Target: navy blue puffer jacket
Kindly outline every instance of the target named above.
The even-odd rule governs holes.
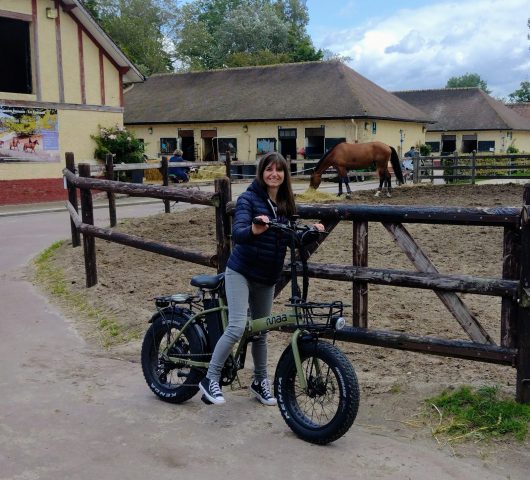
[[[270,229],[259,235],[253,235],[252,230],[252,221],[255,216],[266,215],[270,218],[277,218],[274,203],[270,199],[266,190],[261,187],[257,180],[254,180],[244,193],[239,196],[236,205],[232,231],[232,238],[234,242],[234,246],[226,266],[251,280],[268,285],[274,285],[280,278],[289,241],[288,236]]]

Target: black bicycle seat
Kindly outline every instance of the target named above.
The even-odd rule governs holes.
[[[203,274],[192,277],[190,284],[196,287],[209,290],[214,290],[220,287],[224,278],[224,272],[217,275],[213,275]]]

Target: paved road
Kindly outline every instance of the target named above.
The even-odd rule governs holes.
[[[355,478],[408,479],[525,479],[523,466],[516,466],[508,472],[499,467],[485,468],[479,459],[450,457],[447,452],[402,438],[375,434],[366,426],[355,425],[345,437],[328,447],[317,447],[298,440],[287,428],[276,409],[261,406],[244,394],[230,392],[228,405],[218,408],[205,406],[197,397],[181,406],[173,406],[157,400],[146,387],[138,364],[106,357],[86,344],[69,323],[24,277],[21,269],[33,256],[56,240],[69,237],[69,229],[66,212],[45,213],[0,217],[0,366],[0,480],[100,480],[193,479],[228,478],[233,475],[257,479],[281,478],[310,480]],[[145,215],[162,211],[161,203],[118,208],[118,217]],[[106,209],[96,210],[97,224],[106,225]]]

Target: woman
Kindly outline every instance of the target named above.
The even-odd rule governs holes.
[[[177,163],[185,162],[182,156],[183,154],[182,150],[176,149],[173,154],[169,161],[168,176],[176,183],[185,183],[189,181],[189,177],[188,175],[189,169],[184,167],[179,167],[173,166]]]
[[[226,403],[219,384],[222,368],[232,349],[242,336],[246,324],[248,307],[253,319],[267,316],[271,313],[275,286],[281,275],[289,239],[270,229],[267,224],[270,218],[286,221],[295,213],[295,204],[287,162],[280,153],[272,152],[263,156],[259,163],[255,180],[237,200],[232,233],[234,247],[228,260],[225,275],[225,286],[229,311],[229,321],[228,326],[214,349],[206,377],[200,383],[200,389],[210,402],[217,405]],[[261,334],[252,343],[252,354],[254,362],[254,379],[249,389],[263,405],[276,405],[276,400],[272,394],[267,374],[267,351],[266,334]],[[257,217],[263,221],[264,225],[253,224],[253,219]],[[323,231],[324,227],[320,224],[315,224],[317,229]]]

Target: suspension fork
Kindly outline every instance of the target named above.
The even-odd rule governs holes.
[[[307,392],[308,386],[306,377],[302,367],[302,363],[300,355],[299,345],[299,341],[304,332],[298,328],[294,333],[291,339],[291,345],[297,373],[300,385],[303,390]],[[319,360],[315,357],[312,362],[312,367],[314,367],[316,375],[320,378],[321,372],[321,368]]]

